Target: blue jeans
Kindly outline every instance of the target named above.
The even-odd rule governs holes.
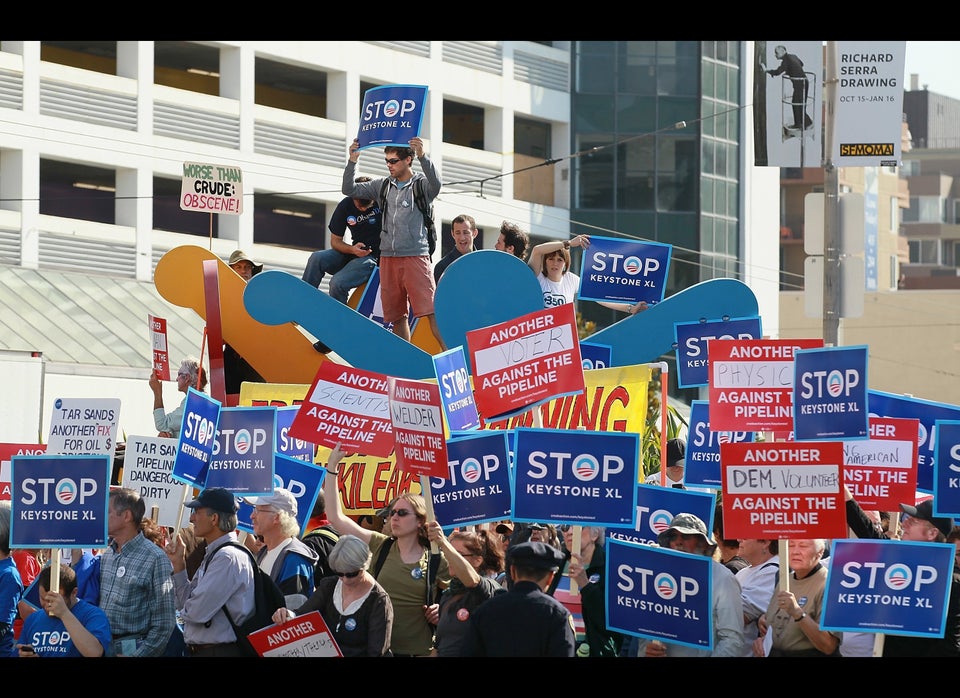
[[[361,257],[345,254],[331,248],[313,252],[309,257],[303,273],[302,280],[314,287],[318,287],[326,274],[332,274],[329,284],[329,295],[336,300],[346,305],[349,291],[367,282],[377,264],[371,256]]]

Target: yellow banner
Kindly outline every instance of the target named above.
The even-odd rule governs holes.
[[[577,429],[582,427],[590,431],[630,432],[642,435],[645,428],[648,400],[647,389],[652,369],[644,365],[584,370],[585,393],[555,399],[539,406],[543,429]],[[404,472],[396,469],[394,455],[385,458],[355,454],[346,456],[340,467],[339,490],[344,513],[354,516],[374,513],[403,492],[421,493],[419,475]],[[244,382],[241,387],[239,404],[243,406],[273,405],[279,407],[301,404],[310,385],[257,383]],[[483,425],[482,429],[509,429],[534,426],[532,410],[520,415]],[[331,449],[319,445],[315,460],[320,467],[326,464]]]

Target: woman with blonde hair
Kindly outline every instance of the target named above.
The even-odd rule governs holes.
[[[324,478],[323,493],[327,514],[331,524],[343,534],[354,535],[369,545],[374,560],[382,560],[382,564],[375,563],[373,574],[389,595],[393,605],[395,619],[391,643],[393,656],[429,656],[433,645],[434,628],[439,619],[438,592],[449,585],[450,575],[447,562],[442,552],[437,554],[438,565],[431,565],[431,550],[426,528],[426,505],[422,495],[407,492],[401,494],[391,503],[387,518],[390,523],[391,536],[364,528],[342,512],[337,482],[340,464],[345,454],[337,445],[330,453],[327,465],[328,476]],[[386,554],[380,554],[386,545]]]

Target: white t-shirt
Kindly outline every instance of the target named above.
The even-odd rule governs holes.
[[[579,288],[580,278],[577,274],[568,271],[564,274],[559,282],[554,282],[540,272],[536,276],[542,290],[545,308],[550,308],[574,302],[576,294]]]

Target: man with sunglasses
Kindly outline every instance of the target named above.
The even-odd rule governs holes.
[[[343,304],[347,304],[349,291],[367,282],[378,263],[380,255],[381,210],[374,198],[363,198],[346,196],[335,208],[328,226],[331,235],[329,248],[315,251],[309,257],[301,279],[314,287],[319,287],[326,274],[332,274],[329,284],[329,296]],[[355,178],[355,183],[369,182],[372,178],[364,176]],[[350,234],[350,244],[344,239],[348,230]]]
[[[416,137],[409,140],[409,147],[390,145],[384,146],[384,154],[389,176],[365,182],[356,182],[355,174],[360,152],[358,139],[354,139],[349,148],[349,158],[343,174],[342,192],[345,196],[376,200],[381,208],[389,211],[382,222],[380,241],[380,289],[384,322],[392,324],[393,333],[410,342],[409,306],[417,318],[426,318],[440,347],[446,349],[438,329],[434,313],[434,296],[436,285],[432,268],[428,230],[414,197],[414,182],[420,179],[424,180],[423,190],[429,205],[438,195],[442,184],[438,168],[425,153],[422,138]],[[423,172],[415,173],[411,168],[415,155]],[[385,201],[379,201],[381,187],[386,180]]]

